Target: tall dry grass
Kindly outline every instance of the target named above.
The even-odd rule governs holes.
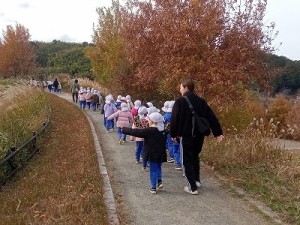
[[[13,146],[18,147],[24,142],[32,136],[32,132],[38,130],[42,127],[42,123],[46,121],[49,114],[47,101],[44,93],[38,89],[33,88],[28,86],[20,86],[10,87],[5,91],[5,97],[1,98],[0,104],[2,109],[0,112],[0,159],[5,155],[8,148]]]
[[[294,224],[300,224],[300,219],[299,215],[300,209],[300,163],[292,153],[279,149],[274,142],[274,137],[278,136],[278,131],[283,132],[277,128],[278,123],[274,124],[272,119],[266,123],[263,119],[256,119],[244,130],[239,130],[232,128],[231,133],[226,135],[226,139],[222,144],[218,144],[211,138],[207,138],[202,155],[202,159],[209,165],[222,174],[228,177],[233,184],[239,186],[252,193],[274,210],[282,214],[285,220]]]

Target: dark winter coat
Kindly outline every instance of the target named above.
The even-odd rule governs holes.
[[[57,79],[55,79],[53,83],[53,86],[56,90],[58,87],[59,83]]]
[[[98,94],[93,94],[92,96],[91,103],[98,104],[99,104],[99,98]]]
[[[144,138],[144,154],[143,159],[147,161],[154,162],[166,162],[167,158],[166,151],[166,137],[164,133],[159,131],[156,127],[149,127],[141,129],[134,129],[125,127],[122,129],[122,133],[133,136],[137,137]]]
[[[171,137],[192,137],[192,113],[186,100],[184,97],[179,97],[176,101],[173,107],[172,112],[170,124],[170,131]],[[185,95],[187,96],[193,106],[195,111],[198,115],[198,116],[203,117],[207,119],[209,123],[214,136],[218,136],[223,134],[220,124],[217,118],[212,110],[204,99],[198,96],[192,92],[187,92]],[[195,136],[201,136],[201,135],[195,127]]]

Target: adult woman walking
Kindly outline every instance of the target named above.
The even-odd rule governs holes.
[[[201,186],[200,179],[200,164],[199,155],[201,151],[205,135],[209,135],[210,131],[203,133],[198,129],[191,107],[192,106],[195,113],[200,117],[205,118],[208,122],[213,134],[218,142],[222,141],[224,138],[222,129],[218,120],[214,113],[205,100],[194,93],[195,86],[193,80],[189,79],[180,84],[180,92],[182,97],[178,98],[173,106],[170,124],[170,133],[173,141],[180,139],[180,145],[182,156],[182,160],[183,170],[188,181],[188,186],[183,189],[187,192],[194,195],[198,194],[197,188]],[[189,101],[192,105],[190,107]]]
[[[77,79],[75,79],[75,80],[71,87],[72,96],[73,102],[76,102],[77,104],[78,100],[78,95],[80,88],[80,86]]]

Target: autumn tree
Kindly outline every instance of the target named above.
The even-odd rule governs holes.
[[[123,16],[123,35],[126,45],[126,55],[132,72],[127,80],[134,87],[143,87],[144,91],[152,95],[161,94],[167,97],[172,97],[177,94],[179,82],[187,77],[196,80],[199,93],[218,103],[222,101],[236,102],[240,100],[241,92],[250,86],[263,87],[267,86],[268,77],[271,75],[262,59],[267,54],[274,50],[270,43],[276,35],[274,31],[274,23],[264,27],[263,19],[267,0],[247,0],[243,1],[229,0],[218,0],[213,1],[201,0],[180,1],[176,0],[154,0],[150,1],[129,0]]]
[[[112,1],[112,6],[108,8],[106,7],[97,8],[97,12],[99,16],[98,23],[94,29],[93,41],[95,46],[87,48],[86,55],[92,62],[92,69],[94,74],[96,78],[103,86],[108,87],[113,91],[120,91],[124,90],[122,83],[124,75],[127,73],[127,63],[125,54],[124,49],[124,43],[122,35],[122,22],[121,7],[118,1]]]
[[[15,28],[11,26],[7,26],[6,30],[3,30],[3,39],[0,39],[0,75],[3,77],[24,77],[29,74],[34,70],[36,63],[36,57],[33,48],[30,43],[30,35],[28,30],[23,26],[19,24],[16,24]]]

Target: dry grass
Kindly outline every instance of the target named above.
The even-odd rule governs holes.
[[[276,148],[269,142],[266,141],[265,132],[260,129],[255,129],[251,128],[243,132],[239,132],[235,135],[227,135],[225,141],[218,145],[213,139],[207,139],[205,147],[202,155],[203,160],[223,175],[225,175],[232,184],[243,188],[254,196],[265,203],[276,212],[280,213],[285,221],[294,224],[300,225],[300,168],[299,155],[290,153]]]
[[[31,137],[33,131],[37,131],[41,129],[43,125],[42,124],[48,119],[49,113],[48,107],[46,99],[45,94],[39,90],[25,85],[19,85],[11,86],[11,85],[4,91],[4,95],[1,99],[0,104],[1,109],[0,114],[1,119],[0,122],[0,157],[3,157],[6,153],[7,149],[13,146],[19,146]]]
[[[27,167],[18,174],[3,190],[0,194],[0,199],[1,205],[0,212],[1,224],[9,225],[28,224],[107,224],[107,220],[102,195],[102,181],[100,177],[97,161],[89,126],[87,119],[83,115],[76,106],[72,105],[66,101],[50,94],[48,96],[52,109],[52,117],[50,129],[40,144],[40,154],[33,158]]]

